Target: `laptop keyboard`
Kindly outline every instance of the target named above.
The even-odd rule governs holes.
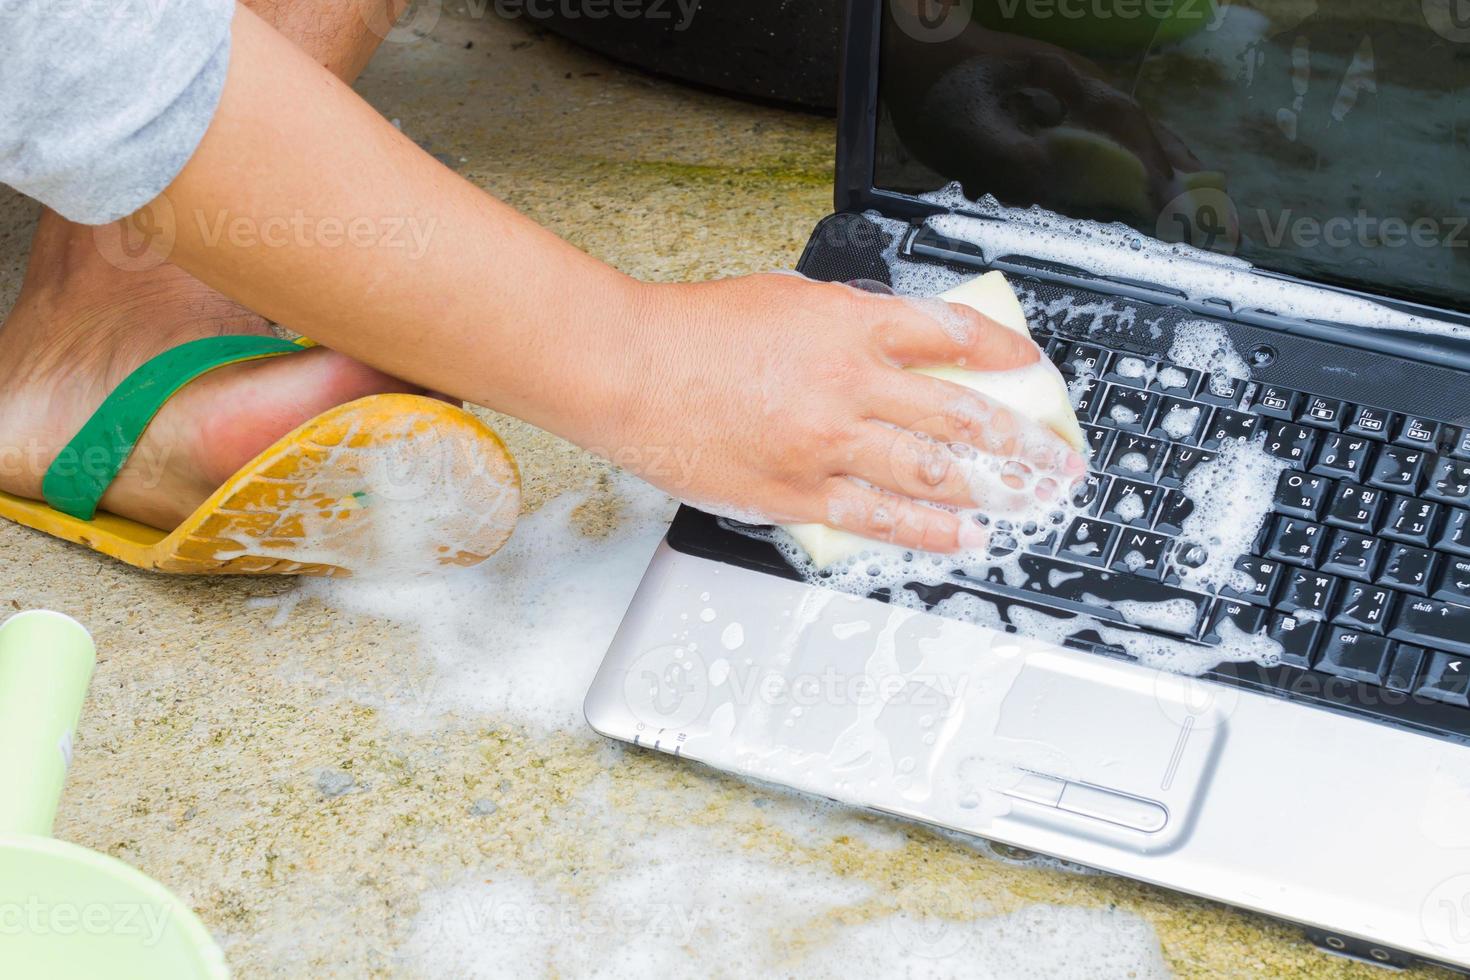
[[[1129,661],[1152,646],[1122,635],[1127,630],[1199,649],[1195,662],[1221,661],[1206,678],[1411,731],[1470,744],[1470,425],[1434,413],[1463,410],[1467,371],[1456,362],[1389,354],[1176,305],[1165,295],[1129,295],[1130,284],[1098,292],[1086,277],[1060,266],[1039,275],[1010,271],[1037,340],[1074,384],[1078,414],[1094,453],[1083,516],[984,575],[907,582],[901,599],[947,614],[951,598],[955,615]],[[1239,562],[1248,577],[1179,574],[1204,558],[1180,539],[1195,503],[1181,491],[1192,472],[1240,438],[1258,444],[1283,464],[1268,517]],[[747,527],[685,507],[671,526],[667,542],[681,552],[793,579],[804,578],[769,541],[769,529]],[[889,276],[888,235],[815,235],[800,268],[814,279],[838,281]],[[1219,330],[1250,367],[1251,382],[1203,372],[1167,360],[1182,325],[1202,321]],[[900,259],[978,273],[983,265],[965,244],[920,232]],[[1281,646],[1278,663],[1223,660],[1241,648],[1241,632],[1268,635]],[[894,590],[880,587],[869,596],[891,602]],[[1226,586],[1205,592],[1199,581],[1223,581]],[[866,222],[859,216],[837,215],[831,222]]]
[[[1309,674],[1375,687],[1405,696],[1399,699],[1470,709],[1470,429],[1294,390],[1210,374],[1053,335],[1043,339],[1046,351],[1075,386],[1078,415],[1091,446],[1094,466],[1084,493],[1085,514],[1019,559],[1029,586],[1009,586],[997,575],[984,588],[1038,608],[1085,614],[1096,620],[1128,625],[1112,608],[1122,601],[1188,600],[1198,612],[1191,626],[1180,619],[1159,632],[1206,645],[1220,645],[1232,627],[1248,635],[1264,631],[1283,648],[1272,686],[1294,688]],[[1231,440],[1256,441],[1285,466],[1276,488],[1274,506],[1250,552],[1237,563],[1254,584],[1201,595],[1182,586],[1178,569],[1201,558],[1175,539],[1194,506],[1181,489],[1190,474]]]
[[[1282,649],[1277,664],[1224,663],[1206,676],[1458,739],[1470,739],[1470,495],[1470,428],[1303,391],[1197,371],[1163,360],[1043,332],[1037,338],[1072,385],[1077,413],[1092,450],[1092,469],[1081,495],[1083,515],[1015,558],[1020,576],[995,569],[984,579],[906,586],[931,608],[962,591],[994,603],[1003,624],[1012,624],[1014,606],[1079,617],[1067,645],[1123,657],[1130,654],[1103,634],[1108,630],[1136,630],[1207,647],[1263,632]],[[1183,490],[1189,475],[1232,441],[1254,442],[1283,465],[1271,511],[1237,568],[1247,574],[1210,593],[1189,587],[1179,571],[1204,561],[1197,548],[1178,539],[1195,505]],[[1194,612],[1140,625],[1136,610],[1162,605]]]

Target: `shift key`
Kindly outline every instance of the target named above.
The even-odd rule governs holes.
[[[1470,607],[1423,598],[1414,598],[1402,604],[1396,623],[1388,634],[1395,639],[1409,641],[1440,650],[1470,654]]]

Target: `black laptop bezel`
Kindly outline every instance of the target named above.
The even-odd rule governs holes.
[[[859,213],[873,211],[889,218],[914,222],[951,210],[920,198],[876,186],[877,125],[880,111],[880,60],[883,24],[891,0],[846,0],[839,78],[838,129],[836,145],[834,209],[838,212]],[[1384,353],[1453,366],[1470,372],[1470,341],[1433,339],[1407,332],[1332,324],[1328,327],[1344,329],[1339,341],[1357,347],[1365,346],[1361,335],[1372,330],[1371,347]],[[1256,275],[1332,291],[1344,296],[1368,300],[1406,314],[1442,321],[1453,325],[1470,327],[1470,312],[1413,302],[1394,296],[1320,282],[1256,267]],[[1109,293],[1113,284],[1097,276],[1088,287]],[[1280,317],[1284,329],[1302,322]]]

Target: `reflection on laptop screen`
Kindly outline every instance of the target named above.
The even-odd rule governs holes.
[[[1250,5],[1200,0],[885,0],[875,183],[880,189],[919,194],[959,180],[970,199],[989,193],[1007,206],[1038,206],[1075,217],[1123,222],[1151,236],[1237,255],[1264,269],[1460,310],[1470,309],[1470,190],[1470,4],[1462,0],[1256,0]]]

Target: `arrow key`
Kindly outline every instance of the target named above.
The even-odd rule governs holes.
[[[1430,655],[1423,679],[1414,693],[1418,695],[1462,707],[1470,707],[1470,660],[1446,653],[1437,652]]]

